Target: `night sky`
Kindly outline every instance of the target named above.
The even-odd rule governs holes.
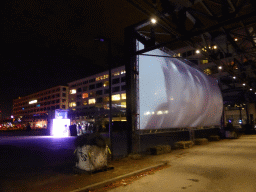
[[[147,18],[140,13],[131,5],[124,0],[117,1],[113,0],[104,1],[100,0],[77,0],[73,1],[61,0],[48,1],[32,0],[16,1],[12,0],[10,1],[4,1],[3,18],[3,28],[1,31],[1,48],[0,103],[0,109],[4,117],[11,115],[12,103],[13,99],[55,86],[60,85],[67,85],[67,83],[87,76],[93,74],[107,70],[107,52],[108,48],[106,43],[95,42],[94,38],[98,36],[104,36],[112,39],[112,51],[114,59],[114,66],[118,66],[123,65],[123,59],[124,28]]]

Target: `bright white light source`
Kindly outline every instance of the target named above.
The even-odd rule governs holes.
[[[233,79],[236,79],[235,75],[234,77],[233,75]]]
[[[54,136],[61,137],[65,137],[69,136],[69,129],[70,123],[70,119],[53,119],[53,122],[51,135]]]
[[[151,23],[155,24],[157,21],[155,18],[152,18],[151,21]]]
[[[217,68],[222,69],[222,66],[220,66]]]
[[[252,88],[250,88],[250,91],[252,91]]]
[[[213,49],[217,49],[217,46],[215,45],[214,44]]]
[[[200,50],[196,50],[196,54],[199,54],[200,52]]]
[[[144,114],[146,115],[150,115],[150,112],[149,111]]]
[[[243,87],[244,86],[247,84],[243,83]]]
[[[76,89],[71,89],[70,92],[70,94],[76,94]]]
[[[37,100],[36,100],[29,101],[29,104],[33,104],[37,103]]]
[[[164,113],[161,111],[157,111],[157,115],[160,115]]]
[[[238,41],[238,38],[234,38],[234,41]]]

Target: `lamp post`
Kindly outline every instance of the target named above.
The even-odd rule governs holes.
[[[108,44],[108,59],[107,59],[109,71],[109,138],[110,144],[111,156],[111,160],[113,156],[112,153],[112,122],[112,75],[111,71],[112,67],[112,53],[111,40],[110,38],[102,37],[98,37],[94,39],[96,40],[94,41],[107,42]]]

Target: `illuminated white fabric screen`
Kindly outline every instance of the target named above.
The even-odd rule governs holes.
[[[139,103],[140,125],[140,129],[151,129],[176,128],[210,126],[220,125],[220,123],[223,107],[223,101],[221,93],[216,80],[206,75],[197,69],[188,65],[185,60],[181,59],[166,57],[145,56],[141,55],[139,57]],[[147,54],[164,56],[171,56],[158,49],[147,53]],[[144,45],[140,44],[141,48]]]

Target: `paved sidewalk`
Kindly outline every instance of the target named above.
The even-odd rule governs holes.
[[[143,172],[147,174],[155,168],[163,167],[169,167],[165,164],[179,159],[184,155],[188,154],[191,149],[176,149],[178,150],[173,150],[169,153],[160,155],[149,155],[145,156],[141,159],[137,160],[132,159],[128,157],[121,159],[112,161],[109,163],[109,167],[113,167],[113,169],[107,171],[94,173],[93,174],[85,173],[77,173],[74,169],[74,164],[65,165],[57,167],[50,167],[46,168],[38,173],[31,172],[30,175],[28,171],[25,177],[23,174],[18,181],[5,181],[5,183],[2,183],[2,191],[14,192],[23,192],[44,191],[51,192],[49,191],[59,192],[57,191],[66,192],[71,192],[87,191],[95,189],[100,187],[103,188],[107,185],[116,181],[117,180],[121,180]],[[227,142],[230,140],[222,140],[220,141],[214,141],[217,142]],[[106,189],[96,190],[99,191],[106,191]],[[201,146],[194,146],[195,148],[199,147]],[[0,190],[1,192],[1,185]]]
[[[92,188],[101,187],[113,182],[118,179],[122,179],[123,177],[127,177],[148,170],[166,165],[166,160],[162,159],[170,159],[170,156],[177,158],[187,150],[174,150],[170,153],[161,155],[147,155],[142,157],[142,159],[136,160],[132,159],[128,157],[117,160],[110,161],[107,167],[113,167],[113,169],[108,170],[91,174],[89,173],[78,173],[74,168],[74,164],[71,164],[54,167],[41,168],[45,170],[38,171],[32,170],[24,170],[24,172],[19,174],[19,180],[11,180],[5,181],[0,184],[0,191],[17,192],[22,192],[45,191],[49,192],[52,191],[56,192],[59,191],[63,192],[76,191],[89,191],[86,189]]]

